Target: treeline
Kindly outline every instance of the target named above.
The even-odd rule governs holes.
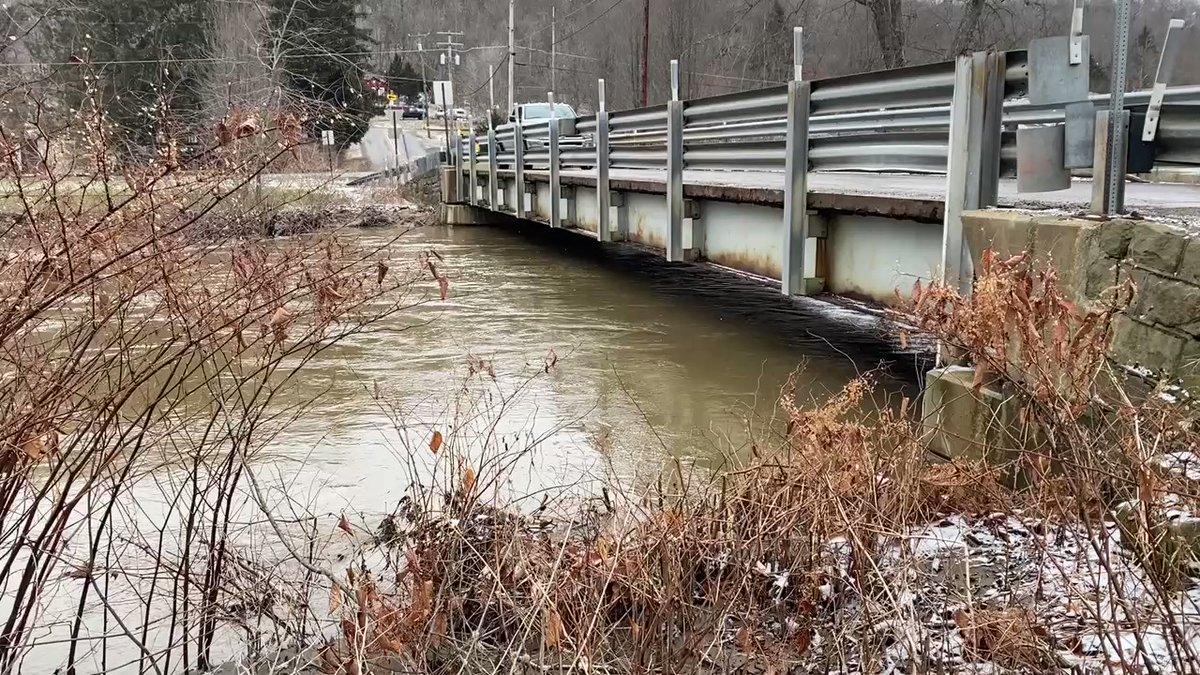
[[[380,77],[402,96],[417,97],[429,80],[453,77],[458,103],[481,110],[491,103],[503,108],[508,99],[508,0],[172,0],[23,0],[2,10],[9,36],[0,55],[9,71],[17,67],[39,68],[69,85],[61,102],[69,110],[96,96],[132,144],[141,144],[175,126],[211,123],[231,109],[270,105],[309,106],[312,131],[333,127],[340,143],[357,142],[380,100],[362,87],[366,77]],[[693,97],[754,88],[785,81],[791,70],[792,26],[804,26],[804,73],[815,78],[943,60],[966,51],[985,48],[1020,49],[1034,37],[1067,33],[1071,0],[527,0],[516,0],[515,98],[519,101],[542,100],[550,90],[583,110],[595,107],[597,78],[607,79],[610,108],[640,105],[643,61],[648,65],[647,99],[658,103],[669,95],[668,61],[681,60],[683,95]],[[1175,83],[1200,83],[1198,5],[1188,0],[1147,0],[1136,4],[1130,52],[1129,85],[1143,87],[1152,83],[1168,19],[1183,18],[1188,24]],[[1088,3],[1085,28],[1091,37],[1093,91],[1107,91],[1115,6],[1108,0]],[[642,47],[648,19],[648,50]]]
[[[949,59],[961,52],[986,48],[1022,49],[1035,37],[1068,33],[1072,4],[1070,0],[696,0],[649,0],[649,102],[662,102],[669,94],[668,61],[681,60],[683,94],[693,97],[737,91],[785,81],[791,71],[792,27],[804,26],[804,73],[810,77],[824,77]],[[609,107],[624,108],[640,104],[644,0],[516,0],[516,99],[543,100],[548,90],[586,109],[595,104],[597,78],[607,79]],[[488,77],[494,72],[494,98],[499,106],[507,103],[507,0],[365,0],[379,64],[398,52],[411,59],[424,59],[426,67],[442,76],[437,30],[463,33],[453,39],[465,45],[461,66],[455,70],[456,89],[478,107],[488,104]],[[1168,19],[1182,18],[1189,23],[1184,37],[1193,48],[1181,52],[1175,79],[1180,83],[1200,83],[1200,30],[1196,29],[1199,5],[1189,0],[1150,0],[1135,3],[1130,59],[1130,85],[1145,86],[1152,81]],[[1107,91],[1115,5],[1109,0],[1088,2],[1084,29],[1090,34],[1094,90]],[[425,50],[413,54],[419,40]]]
[[[12,123],[46,118],[46,101],[60,113],[101,106],[118,137],[130,151],[152,147],[156,139],[194,136],[236,110],[274,109],[299,111],[312,135],[331,128],[341,146],[359,141],[377,110],[376,97],[364,91],[363,80],[371,70],[372,42],[356,0],[100,0],[32,0],[5,8],[10,37],[3,53],[6,79],[16,82],[42,81],[37,110],[12,110]]]

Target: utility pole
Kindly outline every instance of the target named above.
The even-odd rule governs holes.
[[[515,0],[509,0],[508,48],[509,52],[508,57],[508,111],[511,113],[515,106],[514,91],[514,84],[515,62],[516,53],[515,48]]]
[[[649,58],[648,52],[649,48],[650,6],[650,0],[644,0],[643,9],[643,42],[642,40],[641,105],[644,107],[648,105]]]
[[[431,138],[431,133],[429,125],[429,114],[431,93],[429,87],[427,78],[423,45],[420,39],[429,36],[429,32],[422,34],[411,34],[406,37],[414,37],[418,38],[416,45],[421,71],[421,89],[420,96],[425,107],[424,116],[424,124],[427,138]]]
[[[463,36],[463,32],[437,31],[444,38],[437,46],[445,48],[445,54],[441,57],[446,67],[446,79],[449,91],[443,88],[442,97],[443,117],[447,148],[447,157],[450,153],[449,132],[450,124],[449,120],[454,113],[454,101],[450,99],[454,94],[453,72],[454,66],[460,62],[460,57],[455,50],[461,50],[465,44],[461,42],[456,42],[454,38]],[[459,126],[456,119],[456,128]]]
[[[453,93],[453,71],[455,66],[461,64],[461,57],[459,53],[465,45],[461,42],[455,41],[455,37],[460,38],[465,34],[461,32],[438,31],[438,34],[442,36],[443,40],[437,45],[445,49],[445,54],[440,58],[446,67],[446,79],[450,84],[451,93]],[[452,110],[443,110],[446,115],[452,114]]]

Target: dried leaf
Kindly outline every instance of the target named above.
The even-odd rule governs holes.
[[[972,384],[972,389],[976,391],[980,390],[984,383],[986,375],[986,368],[984,364],[980,363],[975,366],[974,376]]]
[[[439,290],[440,294],[440,299],[444,301],[448,298],[448,288],[449,290],[448,278],[444,275],[438,277]]]
[[[431,439],[429,445],[431,452],[435,454],[438,453],[442,446],[443,442],[443,437],[440,431],[434,431]]]
[[[746,626],[741,626],[737,632],[735,639],[735,643],[740,650],[745,653],[750,653],[752,645],[752,637],[750,631]]]
[[[294,316],[283,307],[278,307],[269,319],[268,326],[272,331],[276,342],[283,342],[286,338],[286,331]]]
[[[338,523],[338,528],[348,534],[352,535],[353,531],[350,523],[346,517],[343,512],[340,516]]]
[[[335,613],[343,606],[343,594],[339,585],[334,585],[331,587],[330,598],[330,610],[331,614]]]
[[[268,322],[269,327],[274,328],[288,323],[292,318],[291,314],[285,307],[279,307],[274,312]]]
[[[563,636],[563,626],[561,617],[556,609],[550,609],[545,622],[543,639],[546,647],[552,649],[557,648],[561,645]]]
[[[473,493],[476,483],[476,475],[472,468],[468,467],[465,470],[462,482],[463,495],[470,495]]]
[[[438,612],[433,619],[432,636],[433,638],[432,643],[435,647],[445,642],[448,632],[448,617],[446,612]]]
[[[381,261],[377,262],[377,284],[382,284],[389,270],[389,268],[387,264]]]
[[[901,349],[908,349],[908,332],[902,329],[899,333],[899,343]]]

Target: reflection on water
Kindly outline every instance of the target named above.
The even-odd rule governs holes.
[[[398,258],[434,248],[445,258],[451,279],[449,300],[422,306],[376,333],[360,336],[327,352],[302,374],[300,393],[324,392],[315,408],[275,442],[280,453],[299,464],[295,489],[312,497],[317,511],[377,512],[393,508],[407,487],[397,474],[434,428],[485,410],[500,436],[522,433],[539,451],[518,491],[576,482],[605,468],[598,445],[621,477],[656,472],[667,455],[706,466],[747,447],[751,428],[766,432],[781,387],[797,366],[800,395],[819,398],[892,357],[881,351],[877,321],[813,301],[797,304],[779,297],[778,290],[707,267],[669,265],[654,257],[565,235],[553,237],[543,228],[526,233],[490,228],[434,227],[407,234],[395,245]],[[917,370],[910,360],[883,373],[881,391],[894,393],[913,380]],[[469,360],[495,371],[495,381],[470,385],[463,395]],[[395,232],[365,232],[363,238],[386,242]],[[463,398],[473,399],[477,407],[467,412]]]

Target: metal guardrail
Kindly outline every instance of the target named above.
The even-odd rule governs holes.
[[[514,183],[503,192],[517,218],[526,217],[527,170],[548,171],[549,192],[538,201],[552,228],[564,225],[562,170],[586,169],[594,177],[598,236],[603,242],[610,238],[610,169],[646,169],[661,172],[666,202],[666,253],[668,260],[683,260],[684,170],[738,170],[782,172],[784,236],[781,282],[786,295],[807,292],[802,269],[807,235],[807,182],[810,171],[861,171],[946,174],[942,268],[945,278],[964,283],[961,211],[997,204],[1000,175],[1016,173],[1016,127],[1062,123],[1065,106],[1032,105],[1022,99],[1028,87],[1029,65],[1026,52],[983,52],[958,57],[955,61],[813,81],[799,80],[799,62],[795,63],[796,79],[786,85],[691,100],[678,99],[678,63],[672,62],[673,98],[666,104],[615,112],[604,110],[604,85],[600,81],[600,110],[593,116],[503,125],[482,138],[456,139],[452,159],[470,176],[460,196],[473,205],[485,199],[491,208],[498,208],[500,174]],[[1160,161],[1200,165],[1200,90],[1200,86],[1167,89],[1156,144]],[[1147,105],[1151,92],[1134,92],[1126,96],[1127,106]],[[568,189],[568,219],[578,206],[578,197]],[[1107,106],[1107,96],[1093,95],[1090,100],[1098,110]],[[486,170],[487,197],[478,194]]]
[[[948,63],[889,71],[883,79],[867,74],[814,82],[809,126],[811,169],[819,171],[860,170],[944,173],[947,158],[952,84],[946,84]],[[684,164],[690,169],[783,170],[786,132],[786,86],[684,101]],[[609,114],[611,168],[665,169],[668,133],[666,107],[661,105]],[[1200,86],[1168,87],[1164,99],[1167,106],[1159,135],[1160,161],[1200,165]],[[596,132],[596,115],[574,119],[575,136],[559,136],[563,165],[568,168],[594,167],[594,150],[580,150]],[[1004,102],[1002,124],[1008,132],[1023,124],[1052,124],[1064,121],[1063,106],[1036,106],[1019,100]],[[524,158],[532,168],[548,168],[549,156],[541,147],[549,137],[549,120],[526,123],[523,136],[539,146]],[[1001,157],[1004,175],[1015,175],[1015,134],[1003,134]],[[1006,68],[1006,91],[1018,91],[1024,61]],[[1125,95],[1128,107],[1146,106],[1151,92],[1139,91]],[[515,137],[512,124],[497,128],[495,136],[502,146]],[[1098,110],[1107,108],[1108,95],[1095,94],[1089,97]],[[498,153],[498,162],[509,166],[515,159],[512,149]],[[462,160],[469,163],[468,148],[464,147]]]
[[[1157,133],[1157,146],[1156,161],[1172,164],[1195,165],[1200,154],[1200,102],[1195,103],[1163,105]]]

